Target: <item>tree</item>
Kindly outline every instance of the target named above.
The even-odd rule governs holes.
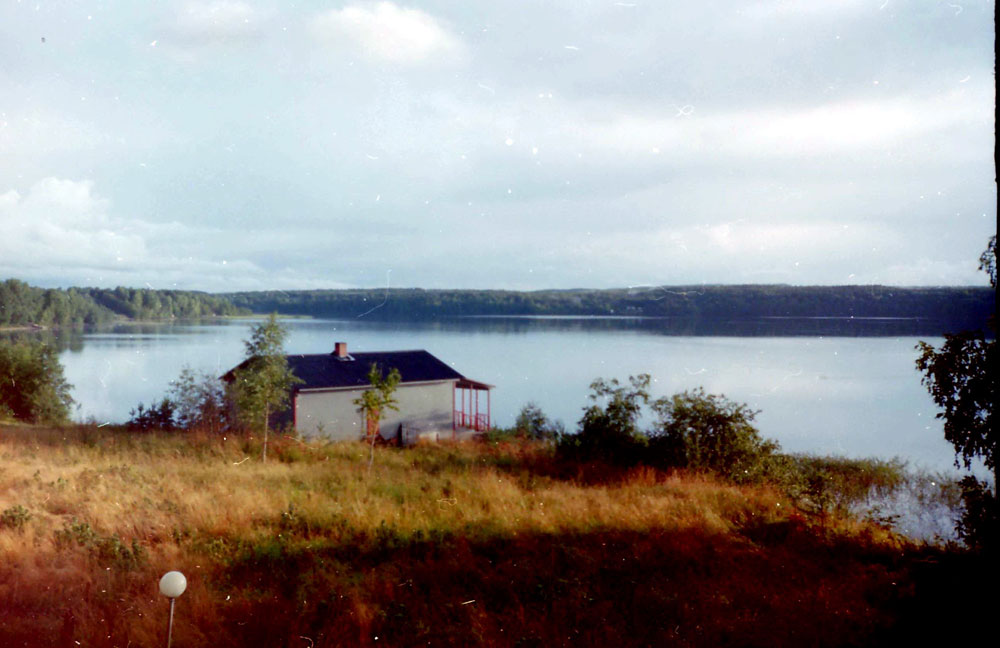
[[[767,461],[778,449],[778,443],[764,440],[752,423],[757,413],[744,404],[733,402],[721,395],[707,394],[700,388],[656,400],[652,405],[659,419],[650,439],[650,453],[655,461],[671,466],[680,466],[710,471],[737,482],[754,480],[762,477],[767,468]]]
[[[593,404],[586,409],[580,421],[578,434],[565,436],[560,439],[558,450],[564,457],[581,460],[601,459],[611,463],[624,464],[636,463],[640,453],[646,444],[646,435],[638,428],[642,406],[650,402],[649,386],[651,378],[648,373],[630,377],[628,386],[621,385],[617,379],[606,380],[598,379],[591,383],[591,393],[589,397]]]
[[[963,480],[967,513],[961,526],[963,535],[970,544],[983,544],[986,537],[995,538],[998,512],[997,451],[998,436],[995,428],[994,417],[998,393],[997,384],[996,320],[994,315],[988,324],[995,329],[993,339],[989,340],[982,330],[945,335],[945,342],[940,351],[922,340],[917,347],[921,354],[916,361],[917,368],[924,374],[920,382],[927,388],[936,404],[943,409],[936,416],[944,421],[944,438],[953,445],[956,454],[955,465],[959,467],[959,459],[968,470],[976,458],[981,459],[994,476],[992,513],[983,510],[987,485],[970,476]],[[980,258],[980,269],[987,273],[992,287],[996,290],[996,238],[994,234]]]
[[[564,432],[561,422],[551,422],[538,405],[534,402],[528,402],[521,409],[515,421],[515,429],[517,434],[525,436],[531,439],[542,440],[551,440],[558,439]]]
[[[260,421],[263,437],[262,460],[266,462],[269,425],[269,416],[286,410],[290,401],[290,390],[294,384],[301,382],[288,366],[283,347],[288,330],[278,322],[276,314],[272,313],[266,322],[251,327],[250,338],[244,341],[247,359],[235,370],[232,385],[235,401],[240,417],[251,427],[256,421]]]
[[[394,397],[394,393],[401,379],[399,371],[395,368],[391,369],[388,375],[383,376],[382,372],[378,365],[373,362],[367,375],[371,388],[364,391],[353,403],[358,406],[358,410],[366,419],[366,438],[372,439],[379,434],[379,425],[383,412],[387,409],[398,411],[397,401]]]
[[[30,422],[62,423],[68,419],[73,400],[70,395],[71,385],[67,383],[55,349],[44,343],[16,342],[12,343],[0,343],[0,416],[4,415]]]
[[[374,446],[379,433],[379,425],[383,412],[387,409],[398,411],[397,401],[394,397],[394,393],[401,379],[401,375],[396,368],[392,368],[388,374],[384,376],[377,364],[373,363],[367,375],[371,388],[364,391],[353,403],[358,406],[358,411],[365,417],[367,438],[370,442],[371,449],[369,467],[370,467],[374,457]]]
[[[200,429],[214,434],[222,431],[229,421],[230,414],[222,381],[218,377],[206,372],[197,373],[189,367],[185,366],[177,380],[171,382],[169,393],[170,399],[175,405],[175,415],[177,423],[180,427],[187,430]]]
[[[126,427],[132,431],[146,432],[153,431],[170,432],[176,428],[175,417],[176,404],[168,398],[163,398],[160,403],[151,405],[147,409],[141,401],[136,409],[131,410],[129,419],[126,423]]]

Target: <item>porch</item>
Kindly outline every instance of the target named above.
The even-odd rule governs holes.
[[[478,433],[488,431],[491,425],[490,409],[491,405],[490,391],[494,386],[469,379],[463,377],[455,383],[453,391],[453,438],[467,437],[471,433]],[[485,408],[481,402],[481,395],[485,391]]]

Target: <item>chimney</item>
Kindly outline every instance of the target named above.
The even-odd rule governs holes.
[[[347,342],[336,342],[335,345],[334,355],[338,358],[348,358],[347,346]]]

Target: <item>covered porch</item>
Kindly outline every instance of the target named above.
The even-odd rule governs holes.
[[[455,383],[453,391],[453,437],[458,438],[462,433],[475,432],[484,432],[490,429],[491,424],[490,409],[491,405],[490,390],[495,386],[469,379],[463,377]],[[480,397],[485,391],[485,399]]]

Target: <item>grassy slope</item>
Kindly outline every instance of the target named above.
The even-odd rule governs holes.
[[[29,520],[11,513],[0,529],[0,646],[152,646],[161,644],[167,606],[155,587],[161,573],[180,568],[189,578],[189,590],[178,600],[175,646],[485,645],[828,645],[894,643],[908,634],[922,639],[950,579],[970,568],[959,558],[907,544],[881,529],[846,520],[825,520],[821,528],[800,516],[781,495],[769,489],[734,487],[699,477],[640,470],[617,476],[598,466],[560,467],[540,445],[444,445],[407,450],[377,449],[372,470],[360,444],[309,445],[279,440],[272,463],[260,464],[258,448],[245,440],[136,436],[84,427],[53,429],[0,425],[0,511],[28,510]]]

